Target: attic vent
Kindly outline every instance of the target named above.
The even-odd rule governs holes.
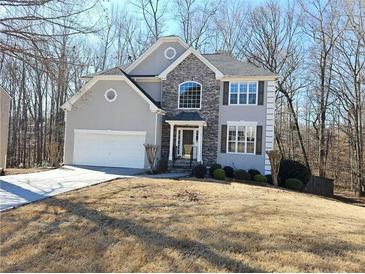
[[[117,97],[117,92],[113,89],[109,89],[105,92],[104,96],[106,100],[106,101],[111,102],[115,101]]]
[[[173,47],[169,47],[165,49],[164,54],[165,58],[169,60],[173,59],[176,55],[176,51]]]

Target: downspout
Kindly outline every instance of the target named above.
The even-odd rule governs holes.
[[[164,115],[165,113],[165,111],[158,109],[160,110],[156,110],[155,113],[156,113],[155,118],[155,133],[154,140],[154,144],[157,145],[157,129],[158,119],[158,115]]]
[[[156,110],[155,119],[155,132],[154,141],[154,145],[157,145],[157,121],[158,113]]]

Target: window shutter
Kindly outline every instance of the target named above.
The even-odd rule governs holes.
[[[221,128],[221,151],[222,153],[226,153],[227,143],[227,125],[222,125]]]
[[[226,81],[224,82],[223,83],[223,105],[228,105],[229,91],[229,83],[230,82]]]
[[[265,81],[259,81],[258,84],[258,105],[263,105],[264,103],[265,86]]]
[[[256,155],[261,155],[262,153],[262,135],[263,127],[261,126],[257,126],[256,131]]]

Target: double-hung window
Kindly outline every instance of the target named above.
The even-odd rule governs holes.
[[[227,151],[230,153],[237,153],[254,154],[255,152],[256,127],[252,125],[229,125],[227,128],[228,132],[227,137],[228,137],[227,144]]]
[[[257,103],[257,82],[232,82],[230,83],[229,96],[229,104],[232,105],[256,105]]]

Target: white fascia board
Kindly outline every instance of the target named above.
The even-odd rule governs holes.
[[[187,49],[189,47],[181,38],[177,37],[161,37],[149,48],[132,63],[125,69],[126,74],[127,73],[129,73],[140,64],[151,54],[164,42],[179,42],[183,47]]]
[[[224,76],[220,78],[219,79],[219,80],[224,81],[256,81],[260,80],[275,81],[278,79],[278,76]]]
[[[160,110],[156,105],[152,103],[150,99],[138,88],[136,86],[132,81],[125,76],[122,76],[124,80],[128,83],[129,86],[133,89],[149,104],[150,110],[152,112],[159,112]]]
[[[224,74],[221,72],[212,64],[198,52],[194,49],[190,47],[188,50],[187,50],[169,66],[162,72],[160,74],[158,77],[163,80],[166,80],[167,75],[175,68],[184,60],[191,54],[193,54],[201,61],[211,69],[215,74],[217,79],[224,77]]]
[[[204,121],[188,120],[184,121],[178,120],[166,120],[165,122],[171,125],[201,125],[205,126],[208,124]]]
[[[73,105],[87,92],[91,89],[91,87],[95,85],[99,80],[117,80],[124,81],[135,91],[149,104],[150,110],[151,112],[155,112],[164,113],[164,111],[160,109],[154,104],[151,101],[141,90],[136,87],[134,83],[129,80],[126,76],[122,75],[99,75],[94,77],[81,88],[80,91],[73,96],[66,102],[61,106],[62,109],[67,110],[71,110]]]
[[[1,91],[2,89],[2,94],[3,92],[6,96],[7,95],[8,98],[11,99],[12,99],[11,95],[3,88],[0,86]]]
[[[132,77],[133,79],[134,80],[138,82],[161,82],[161,79],[157,77]]]
[[[82,76],[81,75],[80,80],[87,81],[88,81],[94,77],[90,77]]]
[[[88,91],[97,81],[97,77],[95,77],[89,81],[76,93],[67,101],[61,106],[61,109],[70,111],[72,109],[72,105]]]

